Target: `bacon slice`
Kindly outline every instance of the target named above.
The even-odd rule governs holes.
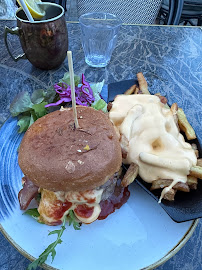
[[[18,198],[20,205],[20,209],[22,210],[26,210],[32,199],[37,195],[38,191],[38,187],[32,183],[33,182],[26,177],[23,177],[24,182],[25,181],[22,189],[19,191]]]

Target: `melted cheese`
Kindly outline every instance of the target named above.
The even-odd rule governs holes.
[[[55,192],[43,189],[41,191],[41,198],[40,203],[38,209],[40,216],[39,220],[44,223],[49,225],[53,225],[58,224],[63,220],[65,215],[68,215],[69,211],[75,209],[78,205],[82,205],[84,204],[90,207],[93,207],[93,211],[91,216],[87,218],[82,217],[75,213],[76,217],[83,223],[91,223],[97,219],[101,211],[100,205],[99,205],[103,191],[103,189],[97,190],[90,190],[83,192]],[[70,207],[68,208],[69,203]]]
[[[139,174],[143,180],[150,183],[155,180],[160,179],[172,179],[173,181],[171,185],[163,190],[161,198],[178,182],[186,182],[191,166],[196,165],[197,159],[195,153],[190,144],[186,143],[182,134],[180,134],[172,113],[170,109],[165,107],[157,96],[151,95],[118,95],[115,99],[109,114],[110,119],[119,131],[120,135],[120,142],[122,147],[127,153],[127,157],[124,161],[127,165],[133,162],[139,165]]]
[[[95,203],[99,204],[101,200],[102,192],[103,194],[103,189],[99,189],[101,190],[91,190],[83,192],[69,192],[65,193],[65,199],[73,203],[85,203],[90,204]]]

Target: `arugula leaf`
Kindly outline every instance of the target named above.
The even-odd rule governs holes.
[[[33,104],[30,97],[28,92],[26,91],[27,92],[22,92],[18,94],[12,103],[11,102],[10,109],[11,115],[14,117],[19,115],[20,113],[29,111]]]
[[[70,85],[70,77],[69,72],[66,72],[63,77],[60,81],[61,82],[63,82],[67,84],[68,85]],[[74,75],[75,86],[79,86],[78,85],[80,81],[80,77],[76,75]]]
[[[69,227],[72,223],[75,230],[80,230],[81,228],[80,227],[80,223],[79,223],[75,220],[76,218],[74,213],[73,210],[70,210],[69,213]]]
[[[66,219],[66,215],[63,221],[63,222],[63,223],[60,230],[56,230],[49,233],[49,235],[56,234],[58,235],[56,241],[55,241],[48,246],[43,253],[40,254],[39,258],[34,261],[31,263],[29,265],[27,269],[27,270],[31,270],[34,269],[34,270],[39,266],[43,264],[47,259],[50,253],[52,257],[52,261],[54,260],[56,253],[55,247],[59,244],[63,243],[62,242],[61,237],[63,233],[66,228],[65,227]]]
[[[29,209],[24,212],[23,214],[28,215],[29,215],[35,219],[38,220],[38,218],[40,215],[37,209],[38,208],[32,208],[34,209]]]
[[[65,216],[60,230],[55,230],[49,233],[48,235],[58,234],[56,235],[58,235],[56,241],[55,241],[48,246],[43,253],[40,254],[38,259],[29,264],[27,270],[37,269],[36,268],[44,263],[47,259],[49,255],[50,254],[52,258],[52,263],[56,255],[56,251],[55,248],[57,245],[62,243],[61,237],[65,229],[65,225],[67,218],[66,216]],[[73,210],[70,210],[69,213],[69,227],[72,223],[75,230],[80,230],[80,225],[76,220]],[[25,214],[28,214],[35,218],[35,219],[38,218],[39,214],[37,210],[38,209],[30,209],[26,211]]]

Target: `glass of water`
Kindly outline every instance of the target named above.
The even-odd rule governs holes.
[[[88,65],[94,67],[105,67],[109,63],[111,56],[116,44],[118,32],[122,22],[117,16],[109,13],[99,12],[89,13],[81,15],[79,19],[82,34],[81,38],[82,40],[82,44],[85,56],[85,60]]]

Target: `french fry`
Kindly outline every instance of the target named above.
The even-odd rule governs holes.
[[[177,191],[173,189],[169,190],[164,196],[163,199],[165,199],[169,201],[174,201],[174,198]]]
[[[196,138],[196,136],[195,132],[189,123],[183,110],[181,109],[183,108],[178,108],[177,114],[178,116],[178,121],[179,127],[181,131],[185,132],[185,134],[188,140],[191,140]]]
[[[187,183],[179,182],[172,188],[178,190],[178,191],[189,192],[190,190],[190,189]]]
[[[167,187],[171,184],[173,180],[169,179],[158,179],[160,180],[156,180],[152,182],[151,190],[160,189]],[[183,191],[184,192],[188,192],[190,191],[189,187],[187,183],[179,182],[172,188],[175,190]]]
[[[200,179],[202,179],[202,167],[200,166],[192,166],[190,170],[190,175]]]
[[[134,181],[138,174],[139,168],[137,164],[133,163],[131,163],[125,175],[124,176],[123,180],[121,181],[121,185],[124,187],[126,187],[132,183]]]
[[[198,150],[194,150],[196,157],[199,158],[199,151]]]
[[[194,151],[197,158],[199,157],[199,151],[198,152],[197,145],[196,144],[191,144],[192,148]],[[202,163],[201,163],[202,164]],[[201,165],[202,166],[202,165]]]
[[[176,115],[178,110],[178,106],[177,103],[173,103],[170,109],[171,109],[172,114],[175,115]]]
[[[177,126],[178,126],[178,114],[177,116],[178,107],[177,103],[173,103],[170,109],[173,115],[174,120]]]
[[[197,166],[198,166],[202,167],[202,158],[198,159],[197,160]]]
[[[157,179],[159,180],[154,180],[152,183],[152,185],[150,189],[151,190],[161,189],[169,186],[172,182],[172,180],[170,179]]]
[[[198,179],[196,177],[192,176],[188,175],[190,176],[187,176],[187,183],[190,188],[191,189],[197,190],[195,189],[197,189]]]
[[[142,72],[138,72],[140,73],[137,73],[137,77],[139,85],[140,90],[144,93],[143,94],[151,95],[150,94],[150,93],[148,89],[148,85],[146,81]]]
[[[125,159],[127,158],[127,156],[129,149],[129,142],[127,138],[126,139],[125,135],[121,134],[120,137],[120,142],[122,153],[122,158]]]
[[[127,91],[126,90],[124,94],[126,95],[130,95],[134,93],[136,89],[137,86],[136,85],[132,85]]]
[[[137,86],[135,90],[134,94],[138,94],[139,90],[140,90],[138,86]]]
[[[191,144],[193,150],[197,150],[198,149],[196,144],[194,143]]]
[[[155,93],[157,94],[153,94],[158,97],[159,97],[160,100],[163,104],[167,105],[167,98],[165,96],[161,96],[161,94],[159,93]]]

